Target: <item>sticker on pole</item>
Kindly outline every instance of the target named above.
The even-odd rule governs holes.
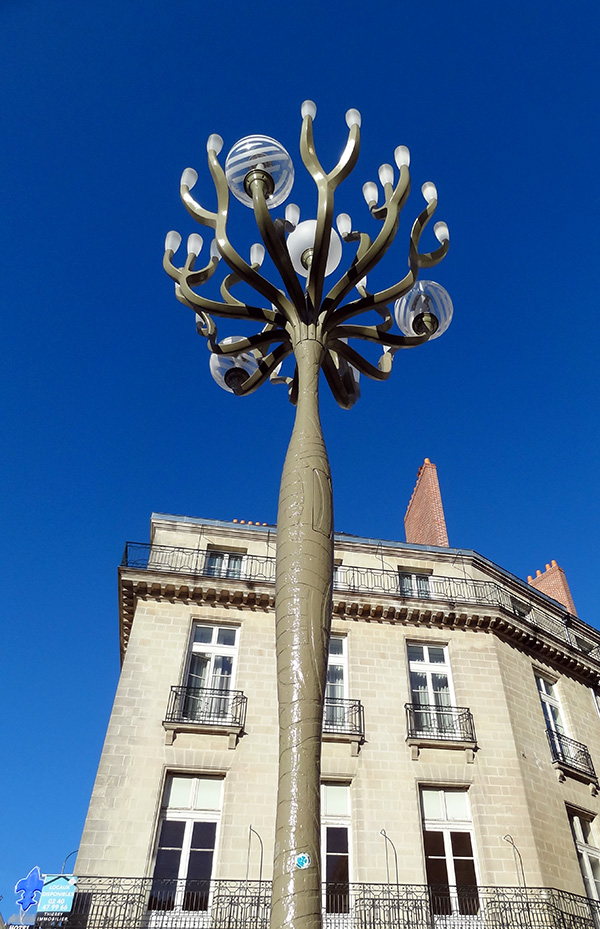
[[[301,853],[296,856],[296,868],[303,870],[309,868],[311,864],[311,859],[309,854],[305,853]]]

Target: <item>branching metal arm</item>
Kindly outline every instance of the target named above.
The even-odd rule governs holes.
[[[276,368],[292,353],[292,348],[290,342],[280,345],[267,355],[262,357],[258,363],[258,369],[249,377],[244,381],[236,392],[237,395],[246,395],[253,392],[265,382]]]

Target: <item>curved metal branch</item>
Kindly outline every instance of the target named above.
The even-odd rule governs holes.
[[[293,351],[291,344],[282,344],[269,354],[260,359],[258,370],[243,382],[239,388],[238,395],[246,395],[253,392],[265,382],[269,377],[272,371],[288,357]]]
[[[295,271],[284,239],[279,236],[266,203],[263,184],[258,180],[254,180],[251,185],[254,212],[257,225],[266,248],[276,267],[279,271],[291,299],[302,319],[305,315],[305,296]]]
[[[339,354],[361,373],[372,379],[379,380],[384,380],[388,378],[391,372],[391,363],[387,370],[376,367],[350,346],[340,340],[332,340],[328,346]],[[385,351],[383,355],[389,354]]]
[[[383,226],[375,240],[365,252],[353,264],[326,296],[323,302],[323,307],[326,311],[325,317],[326,321],[334,314],[336,309],[358,280],[367,275],[372,269],[379,262],[394,240],[398,226],[400,213],[410,192],[410,175],[407,167],[403,166],[400,172],[398,183],[386,205],[386,212]]]
[[[336,365],[328,350],[324,355],[322,363],[322,368],[331,391],[338,405],[345,409],[350,409],[356,401],[357,397],[352,395],[347,389]]]
[[[198,203],[190,193],[190,189],[188,185],[180,184],[180,197],[189,214],[200,223],[215,229],[217,221],[219,215],[214,212],[206,210]]]
[[[226,230],[228,213],[229,197],[229,190],[224,172],[214,151],[209,151],[208,155],[209,167],[217,193],[218,203],[218,218],[215,229],[215,236],[220,254],[235,273],[250,286],[278,309],[283,316],[291,322],[294,318],[294,312],[293,305],[285,294],[260,274],[240,256],[230,243]]]
[[[187,282],[185,276],[181,275],[178,283],[184,297],[194,306],[205,312],[212,313],[218,316],[233,319],[252,319],[262,322],[286,323],[284,319],[275,311],[251,306],[247,304],[231,305],[217,301],[204,298],[192,291]]]
[[[429,340],[431,333],[413,336],[399,335],[388,332],[382,332],[378,326],[364,326],[344,325],[337,327],[330,332],[327,342],[327,348],[337,339],[355,338],[374,343],[390,348],[403,349],[413,348]]]
[[[313,318],[315,324],[321,301],[332,226],[335,189],[352,170],[359,156],[360,129],[357,123],[350,127],[345,148],[337,164],[329,173],[325,173],[316,155],[312,128],[313,118],[307,115],[303,121],[301,133],[300,148],[302,159],[309,173],[317,185],[318,195],[316,228],[312,262],[309,269],[306,289]]]
[[[273,342],[279,342],[288,344],[291,350],[291,343],[288,333],[284,330],[278,329],[274,329],[267,332],[264,331],[247,337],[242,337],[236,338],[235,342],[222,342],[218,343],[213,340],[209,340],[209,349],[213,354],[222,355],[237,355],[243,352],[270,346]]]

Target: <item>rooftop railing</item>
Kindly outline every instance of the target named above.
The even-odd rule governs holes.
[[[412,576],[396,570],[337,565],[334,578],[334,591],[377,594],[406,599],[441,601],[451,605],[474,604],[500,608],[567,643],[595,659],[600,661],[600,646],[579,634],[575,635],[568,625],[566,612],[561,619],[545,611],[525,587],[517,596],[500,585],[490,581],[432,575],[412,575],[414,583],[406,582]],[[121,566],[163,573],[185,574],[197,577],[218,578],[225,581],[261,582],[270,584],[275,582],[275,558],[244,554],[241,562],[224,559],[222,565],[215,563],[214,553],[204,550],[127,541]]]
[[[600,904],[587,898],[549,888],[492,887],[330,883],[323,886],[323,923],[325,928],[364,929],[428,929],[443,928],[496,929],[596,929],[600,922]],[[271,887],[268,881],[157,880],[150,878],[100,878],[79,876],[71,913],[37,916],[36,926],[57,929],[268,929]]]

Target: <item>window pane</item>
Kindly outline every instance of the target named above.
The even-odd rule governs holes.
[[[349,878],[348,855],[328,855],[326,865],[326,879],[327,883],[347,884]]]
[[[411,596],[413,591],[412,574],[400,573],[399,578],[400,593],[404,596]]]
[[[437,832],[428,830],[424,830],[424,841],[425,853],[427,857],[445,857],[445,852],[444,837],[442,832]]]
[[[423,789],[421,792],[422,798],[423,815],[425,819],[441,820],[443,818],[440,794],[438,790]]]
[[[194,805],[194,809],[219,810],[221,805],[221,794],[222,780],[214,778],[199,778],[197,788],[196,801]]]
[[[176,848],[181,849],[183,842],[185,823],[181,821],[164,821],[162,824],[159,842],[159,848]]]
[[[217,635],[217,644],[228,646],[235,646],[236,634],[237,629],[229,628],[219,628]]]
[[[191,805],[191,788],[194,779],[192,777],[176,776],[171,777],[168,789],[166,793],[166,805],[170,808],[189,808]]]
[[[339,637],[334,637],[332,636],[330,640],[329,647],[329,655],[343,655],[343,639]]]
[[[425,598],[429,597],[429,577],[426,575],[416,575],[417,596],[421,598]]]
[[[425,674],[420,672],[410,671],[410,682],[412,703],[420,705],[428,705],[430,701],[427,685],[427,678]]]
[[[430,646],[428,649],[429,655],[429,661],[432,663],[445,663],[445,649],[442,647],[434,647]]]
[[[181,849],[161,849],[158,850],[154,872],[154,879],[176,879],[178,876],[181,853]]]
[[[454,857],[461,857],[472,858],[473,856],[471,838],[470,834],[466,832],[452,832],[451,837],[452,851]]]
[[[216,826],[216,822],[195,822],[193,826],[193,831],[192,835],[191,848],[195,850],[213,850],[215,844]]]
[[[465,791],[446,791],[445,795],[447,816],[448,820],[457,820],[470,821],[470,816],[467,792]]]
[[[227,577],[239,578],[241,575],[243,556],[238,554],[230,554],[228,558]]]
[[[423,648],[422,646],[408,644],[407,648],[408,656],[409,661],[417,661],[421,662],[424,661]]]
[[[335,785],[327,784],[323,786],[324,814],[330,816],[346,816],[350,814],[349,805],[349,788],[344,785]]]
[[[213,627],[200,626],[196,626],[194,632],[194,642],[198,643],[207,644],[211,643],[212,639],[213,631]]]
[[[434,695],[434,702],[436,706],[450,706],[450,697],[448,677],[447,674],[434,673],[431,676],[433,693]]]
[[[326,848],[328,856],[330,852],[341,853],[347,855],[348,851],[348,831],[346,827],[327,827],[326,840]]]

